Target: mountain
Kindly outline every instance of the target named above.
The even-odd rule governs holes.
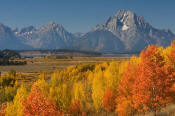
[[[89,51],[104,52],[110,52],[119,51],[123,51],[124,47],[124,45],[120,40],[120,39],[115,36],[115,35],[108,31],[104,30],[97,30],[93,32],[89,32],[83,36],[77,41],[75,41],[74,45],[73,43],[74,47],[72,48],[76,49],[80,49],[85,51]]]
[[[97,25],[93,29],[86,33],[75,33],[73,34],[67,31],[62,25],[51,22],[39,28],[35,28],[34,26],[29,26],[21,29],[14,27],[11,28],[0,24],[0,49],[57,49],[68,49],[88,51],[105,52],[136,52],[142,50],[150,44],[154,44],[165,47],[168,46],[175,37],[175,35],[168,29],[164,29],[160,30],[155,28],[147,22],[145,20],[143,16],[138,15],[131,11],[127,10],[120,10],[113,16],[109,17],[105,23]]]
[[[80,38],[85,35],[85,33],[77,32],[78,33],[74,33],[74,35],[76,38]]]
[[[148,23],[145,20],[143,16],[137,15],[134,12],[125,10],[119,10],[113,17],[109,17],[109,19],[103,24],[98,25],[94,27],[91,31],[91,33],[95,33],[98,29],[98,31],[103,31],[105,30],[110,32],[114,35],[121,40],[125,47],[125,51],[139,51],[146,47],[150,44],[155,44],[161,46],[165,46],[163,47],[170,45],[171,41],[175,38],[175,35],[169,30],[160,30],[153,27]]]
[[[31,26],[26,28],[24,28],[16,32],[15,32],[17,37],[24,43],[27,45],[29,45],[36,49],[58,49],[71,48],[70,46],[74,39],[75,38],[74,35],[65,30],[62,25],[56,24],[53,22],[49,22],[49,23],[45,25],[38,29],[35,28]]]
[[[16,58],[21,58],[20,54],[16,52],[11,50],[6,49],[2,51],[0,51],[0,59],[7,59],[5,60]]]
[[[30,49],[33,48],[29,46],[22,43],[15,35],[11,28],[8,27],[2,24],[0,24],[0,49],[11,49],[15,50],[24,49]]]

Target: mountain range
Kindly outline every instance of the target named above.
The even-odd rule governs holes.
[[[28,50],[41,49],[67,49],[87,51],[104,52],[120,52],[133,51],[133,52],[142,50],[150,44],[153,44],[165,47],[168,46],[175,37],[175,36],[170,30],[166,29],[161,30],[155,28],[147,22],[145,20],[143,16],[138,15],[131,11],[127,10],[120,10],[113,16],[108,18],[104,24],[99,24],[93,28],[93,29],[86,33],[71,33],[66,30],[62,25],[51,22],[39,28],[36,28],[32,26],[29,26],[21,29],[13,27],[13,28],[8,27],[0,23],[0,49]]]

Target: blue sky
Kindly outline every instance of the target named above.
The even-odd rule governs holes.
[[[145,18],[145,20],[155,27],[160,29],[167,28],[171,29],[175,34],[175,0],[0,0],[0,22],[11,27],[15,26],[21,28],[27,26],[33,25],[34,26],[39,27],[49,22],[49,21],[53,21],[64,26],[67,30],[74,33],[77,32],[87,32],[96,25],[100,24],[105,22],[109,16],[113,16],[119,9],[131,10],[135,12],[140,15],[143,15]]]

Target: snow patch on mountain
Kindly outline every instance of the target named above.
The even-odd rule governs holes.
[[[130,28],[128,26],[124,24],[122,28],[123,31],[128,30]]]

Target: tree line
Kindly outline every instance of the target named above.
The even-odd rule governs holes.
[[[23,65],[28,63],[25,61],[16,61],[13,59],[20,59],[21,58],[20,54],[12,50],[6,50],[8,49],[1,51],[0,52],[0,65]]]

